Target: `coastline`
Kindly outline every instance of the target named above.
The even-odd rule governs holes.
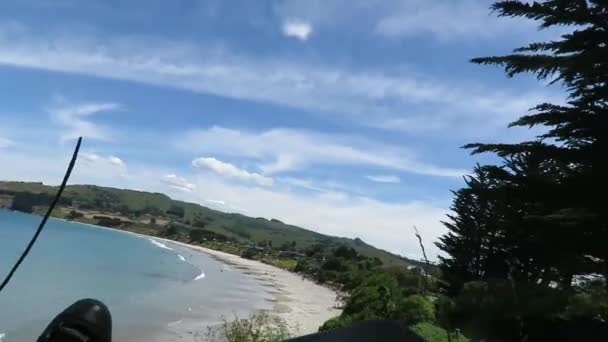
[[[300,336],[317,332],[319,327],[330,318],[340,315],[341,310],[336,308],[338,304],[338,292],[328,287],[320,285],[295,273],[266,264],[256,260],[246,259],[239,256],[220,251],[163,238],[90,224],[80,223],[94,228],[111,230],[128,234],[141,238],[152,239],[180,246],[209,256],[251,277],[265,288],[272,297],[273,304],[271,309],[266,312],[272,315],[277,316],[285,321],[292,336]],[[201,330],[201,322],[191,321],[183,321],[178,324],[167,326],[174,341],[196,341],[207,332]],[[74,221],[64,220],[70,222]]]

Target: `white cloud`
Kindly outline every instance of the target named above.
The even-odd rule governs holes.
[[[109,156],[108,159],[109,162],[114,165],[121,167],[126,167],[126,165],[124,161],[117,157],[113,156]]]
[[[439,114],[439,121],[447,121],[462,127],[472,126],[481,127],[502,127],[534,105],[547,99],[547,92],[533,89],[523,89],[509,93],[490,90],[486,85],[464,80],[446,82],[405,70],[379,70],[357,71],[344,67],[276,60],[263,60],[219,49],[202,47],[187,42],[178,44],[166,41],[153,41],[140,37],[106,39],[65,35],[33,34],[26,29],[14,30],[8,29],[0,24],[0,64],[126,80],[178,88],[202,93],[289,106],[323,113],[328,112],[350,119],[354,123],[392,129],[391,125],[382,123],[398,119],[408,119],[415,115],[421,116],[426,113],[415,113],[413,108],[423,107],[432,112],[446,107],[451,109]],[[107,132],[99,132],[84,121],[81,130],[95,137],[103,137]],[[452,124],[450,133],[455,134],[459,131]]]
[[[393,175],[369,175],[365,177],[373,182],[386,183],[400,183],[401,179],[397,176]]]
[[[169,174],[162,177],[160,181],[164,183],[175,189],[180,190],[186,192],[190,192],[196,189],[196,185],[189,182],[186,178],[178,176],[174,174]]]
[[[126,172],[127,165],[123,160],[115,156],[110,155],[108,156],[103,156],[96,153],[90,152],[83,152],[78,155],[83,161],[83,166],[91,170],[97,170],[100,172],[104,172],[104,170],[112,171],[113,174],[117,172],[124,175]]]
[[[212,204],[222,205],[222,206],[226,205],[225,201],[220,200],[204,199],[204,201]]]
[[[0,137],[0,148],[4,148],[9,147],[13,145],[14,145],[14,141],[11,140],[6,138]]]
[[[290,19],[283,23],[283,27],[282,27],[284,35],[298,39],[302,41],[306,41],[309,37],[312,32],[312,26],[308,23],[304,21],[297,19]]]
[[[192,165],[198,169],[211,171],[221,176],[229,178],[238,179],[244,181],[253,182],[259,185],[265,186],[269,186],[273,184],[273,179],[256,173],[252,173],[237,167],[229,163],[223,162],[214,158],[198,158],[192,161]]]
[[[53,119],[66,129],[61,135],[61,140],[64,141],[81,137],[100,140],[108,140],[111,136],[109,129],[94,123],[87,118],[100,112],[116,110],[120,107],[117,103],[84,103],[75,105],[64,105],[52,108],[49,111]]]
[[[440,167],[419,161],[411,152],[407,152],[403,146],[382,145],[359,138],[335,135],[329,135],[306,131],[287,129],[273,129],[256,133],[256,132],[241,131],[219,127],[213,127],[206,130],[196,130],[189,132],[176,143],[179,147],[193,152],[218,154],[256,159],[264,173],[269,174],[298,169],[312,165],[369,165],[420,174],[436,176],[459,177],[467,172],[460,169]]]

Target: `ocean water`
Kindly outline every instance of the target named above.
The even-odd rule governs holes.
[[[34,247],[9,284],[0,294],[0,342],[34,341],[54,316],[76,300],[84,298],[97,298],[109,306],[113,317],[113,336],[116,341],[164,340],[158,336],[170,336],[170,328],[178,327],[183,322],[200,322],[200,330],[204,330],[204,326],[218,322],[222,316],[245,315],[257,309],[269,307],[269,293],[250,277],[203,254],[176,245],[82,224],[50,219]],[[25,247],[40,221],[40,217],[26,214],[0,210],[0,279],[4,277]]]

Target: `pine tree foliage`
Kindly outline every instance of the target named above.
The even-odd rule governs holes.
[[[509,77],[524,73],[531,73],[541,80],[549,80],[552,86],[562,85],[569,95],[565,104],[543,103],[532,108],[530,113],[513,122],[510,126],[543,126],[545,131],[537,140],[515,144],[472,144],[465,146],[475,153],[492,152],[505,159],[504,165],[488,172],[500,182],[510,209],[502,218],[509,231],[515,234],[513,257],[516,271],[544,283],[547,278],[568,287],[576,275],[598,273],[608,276],[608,206],[603,198],[608,190],[608,145],[608,0],[550,0],[541,2],[499,1],[491,7],[501,17],[523,17],[539,21],[541,29],[557,26],[572,31],[553,41],[533,43],[517,49],[511,55],[475,58],[472,63],[502,66]],[[525,258],[516,253],[528,254]]]

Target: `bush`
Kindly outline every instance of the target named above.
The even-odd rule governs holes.
[[[163,234],[163,236],[168,236],[166,237],[174,236],[178,234],[178,229],[176,226],[172,225],[166,229]]]
[[[257,253],[254,249],[250,248],[246,250],[241,254],[241,257],[248,259],[254,259],[254,258],[257,254]]]
[[[205,221],[197,220],[199,219],[194,219],[192,223],[192,224],[194,227],[205,228],[207,224]]]
[[[338,272],[343,271],[347,268],[346,267],[343,262],[339,258],[335,257],[328,258],[327,261],[320,267],[324,270],[331,271],[336,271]]]
[[[68,213],[68,214],[65,218],[69,220],[72,220],[84,217],[84,214],[81,213],[74,210],[73,210]]]
[[[343,313],[346,316],[352,316],[353,320],[391,319],[398,319],[396,310],[398,300],[401,294],[399,287],[395,279],[389,275],[384,273],[380,273],[369,277],[363,281],[360,286],[356,287],[352,292],[345,306]]]
[[[120,220],[122,219],[104,216],[96,215],[92,217],[97,220],[97,224],[101,226],[110,227],[118,227],[127,222]]]
[[[449,333],[444,329],[431,323],[427,322],[422,322],[424,323],[419,323],[411,327],[411,330],[426,341],[431,342],[468,342],[469,340],[464,336],[457,332],[453,333]]]
[[[409,324],[415,324],[423,322],[431,322],[435,321],[435,312],[433,303],[421,295],[411,295],[400,300],[396,310],[398,318],[405,321]]]
[[[352,247],[348,247],[344,245],[341,245],[341,246],[335,249],[333,253],[335,257],[341,257],[345,259],[356,259],[358,255],[358,254]]]
[[[217,340],[217,332],[228,342],[280,342],[290,337],[286,322],[281,319],[262,312],[250,316],[246,319],[241,319],[236,316],[231,322],[224,319],[218,331],[209,333],[210,340]]]
[[[185,213],[185,209],[182,207],[177,205],[173,205],[166,211],[167,215],[176,216],[174,217],[184,218]]]
[[[563,316],[569,319],[593,319],[605,322],[608,322],[608,290],[603,287],[590,288],[587,292],[585,292],[576,294],[571,298]]]
[[[344,316],[339,316],[331,319],[325,322],[319,329],[319,331],[324,331],[329,330],[346,327],[352,324],[353,322],[352,317],[348,316],[342,317]]]

